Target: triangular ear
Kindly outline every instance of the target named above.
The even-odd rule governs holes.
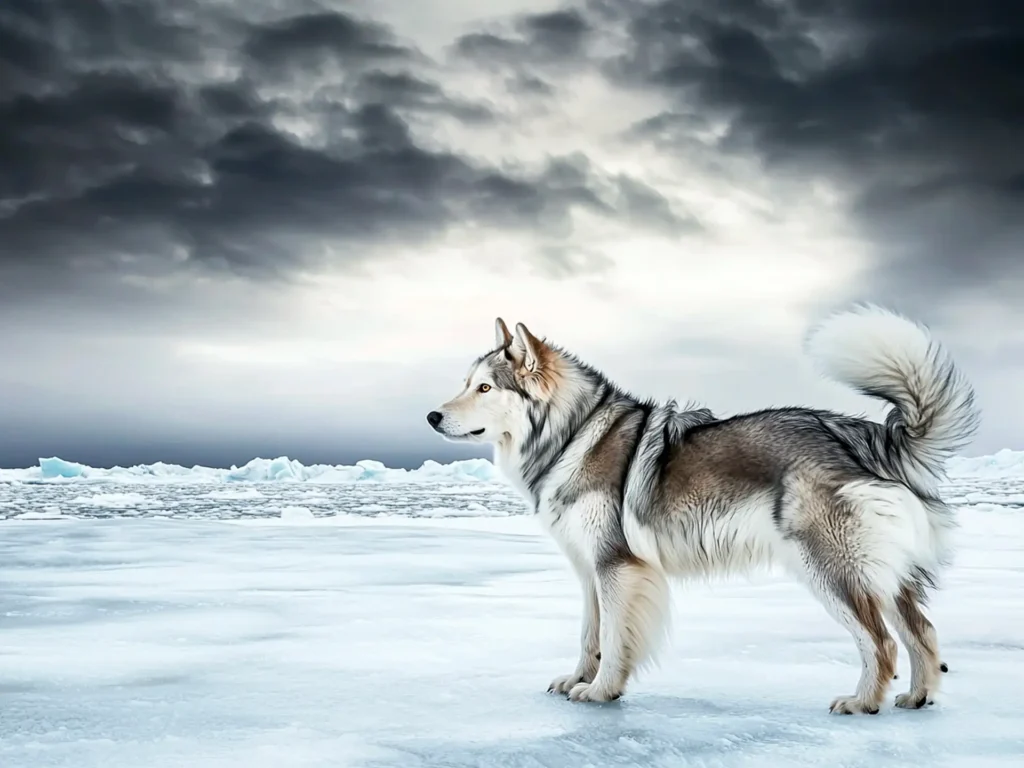
[[[517,323],[516,328],[515,343],[522,350],[523,358],[522,364],[529,373],[536,373],[540,367],[544,345],[542,341],[538,339],[521,323]]]
[[[495,340],[497,349],[503,349],[509,347],[513,341],[513,337],[502,318],[498,317],[495,322]]]

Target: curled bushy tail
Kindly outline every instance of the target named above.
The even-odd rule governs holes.
[[[968,444],[979,427],[980,415],[972,388],[945,349],[936,342],[925,327],[893,312],[871,305],[862,305],[828,318],[809,335],[806,346],[808,353],[825,375],[862,393],[891,403],[894,407],[886,419],[881,441],[854,447],[865,453],[860,458],[882,475],[924,489],[932,489],[945,475],[947,460]]]

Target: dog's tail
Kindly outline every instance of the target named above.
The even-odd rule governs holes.
[[[901,482],[933,496],[936,486],[945,477],[946,461],[968,444],[980,425],[980,415],[973,390],[946,350],[935,341],[925,327],[890,311],[871,305],[862,305],[828,318],[808,336],[806,350],[825,375],[866,395],[887,401],[894,406],[874,441],[852,441],[850,447],[864,464],[882,477]]]

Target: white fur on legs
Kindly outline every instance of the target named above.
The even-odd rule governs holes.
[[[852,586],[841,594],[835,587],[827,585],[822,576],[810,570],[802,575],[805,583],[834,619],[847,629],[855,641],[861,660],[861,674],[854,694],[836,697],[830,704],[830,712],[837,714],[877,714],[895,671],[895,643],[883,623],[880,601],[859,587]]]
[[[628,560],[600,567],[597,573],[597,583],[600,612],[600,661],[597,673],[592,682],[580,682],[570,689],[569,698],[574,701],[607,702],[621,696],[631,675],[641,665],[653,657],[668,626],[669,591],[666,579],[660,571],[640,560]]]
[[[555,678],[548,687],[548,693],[568,693],[573,687],[582,682],[588,683],[592,681],[597,673],[600,655],[600,616],[598,596],[594,577],[579,572],[584,601],[580,645],[580,655],[576,668],[573,673]]]
[[[936,634],[934,628],[921,611],[911,591],[906,589],[899,594],[894,605],[886,607],[886,616],[892,624],[909,653],[911,665],[910,691],[896,695],[895,703],[897,707],[908,709],[919,709],[932,702],[932,698],[939,688],[941,676]]]
[[[853,616],[852,612],[846,611],[840,621],[853,636],[861,658],[862,670],[855,693],[851,696],[838,696],[830,703],[830,712],[837,714],[877,714],[879,710],[879,702],[876,692],[880,672],[875,641],[865,627]],[[887,675],[891,680],[891,672]]]

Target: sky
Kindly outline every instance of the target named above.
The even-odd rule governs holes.
[[[951,350],[976,386],[985,421],[969,455],[1024,447],[1024,11],[1003,0],[942,4],[917,0],[488,0],[324,0],[3,0],[0,20],[0,466],[28,466],[51,454],[98,466],[164,461],[222,466],[283,454],[311,464],[375,458],[395,467],[486,454],[481,448],[446,444],[426,425],[425,414],[456,393],[472,359],[492,346],[496,315],[571,349],[636,394],[701,402],[724,414],[776,405],[811,405],[879,415],[876,405],[816,377],[800,349],[808,325],[853,301],[878,301],[926,323]]]

